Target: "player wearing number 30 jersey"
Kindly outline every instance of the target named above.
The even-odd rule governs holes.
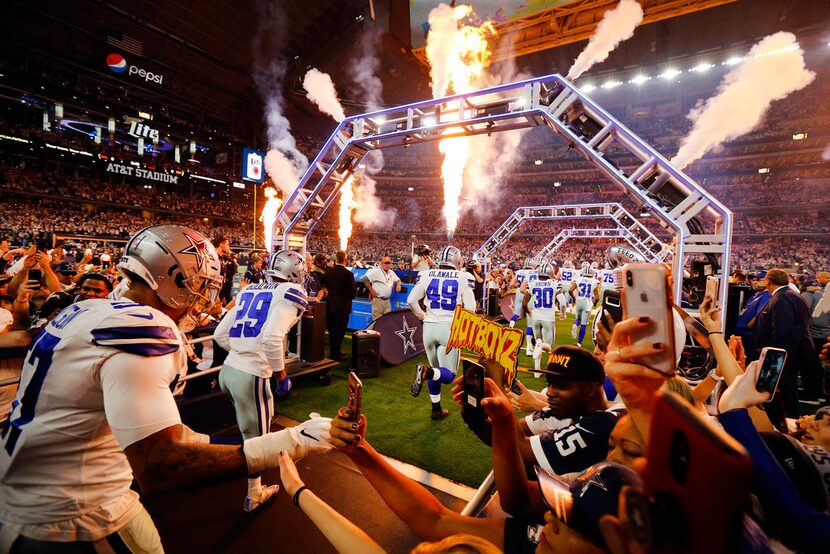
[[[555,297],[560,283],[553,278],[555,274],[555,269],[551,264],[546,262],[538,268],[538,278],[530,284],[528,294],[523,301],[523,307],[532,322],[533,334],[537,340],[552,346],[555,340]],[[535,371],[539,371],[541,364],[541,348],[534,348],[534,361]]]
[[[217,344],[229,352],[219,376],[219,384],[234,406],[238,426],[244,439],[254,438],[268,433],[274,409],[270,380],[273,372],[277,372],[277,395],[285,395],[291,389],[291,382],[284,370],[283,344],[285,336],[307,309],[307,297],[303,285],[305,270],[304,259],[297,253],[287,249],[273,254],[266,276],[269,282],[250,285],[238,292],[234,308],[225,315],[214,334]],[[262,486],[260,473],[248,475],[248,494],[243,505],[245,511],[250,513],[278,491],[278,485]]]
[[[418,282],[409,294],[408,303],[411,309],[419,319],[423,320],[423,342],[430,367],[418,365],[416,376],[411,388],[412,396],[418,396],[425,380],[427,381],[432,403],[432,419],[440,419],[448,415],[448,411],[442,409],[440,403],[440,384],[450,384],[456,375],[459,359],[459,352],[456,348],[446,353],[446,346],[449,341],[451,324],[456,306],[460,305],[470,311],[475,311],[475,300],[469,274],[460,270],[462,263],[461,253],[456,247],[448,246],[443,249],[438,257],[439,268],[421,272]],[[422,299],[426,307],[426,313],[422,310],[419,303]]]

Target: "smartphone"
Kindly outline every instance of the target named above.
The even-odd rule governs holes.
[[[620,292],[616,290],[607,290],[603,292],[602,305],[602,309],[609,314],[614,323],[617,323],[623,319],[623,313]],[[604,317],[600,320],[604,322]],[[598,313],[603,314],[602,310]]]
[[[675,393],[658,390],[653,416],[647,455],[648,463],[644,476],[644,492],[655,505],[652,514],[655,545],[654,552],[691,553],[705,552],[714,554],[738,551],[742,512],[749,499],[752,471],[752,463],[744,448],[730,436],[704,419],[703,415]],[[716,498],[717,502],[706,501]]]
[[[100,266],[101,264],[100,256],[96,255],[94,255],[90,263],[94,266]]]
[[[27,280],[34,281],[38,281],[36,282],[40,283],[42,279],[42,271],[39,269],[32,269],[28,270]]]
[[[712,299],[713,306],[718,304],[719,295],[718,297],[719,289],[719,280],[717,277],[711,276],[707,276],[706,281],[705,295]]]
[[[514,378],[510,388],[511,392],[515,394],[520,396],[523,392],[521,387],[520,386],[518,378]]]
[[[362,382],[355,372],[351,371],[348,373],[347,384],[347,406],[351,411],[352,415],[350,420],[354,422],[359,422],[363,386]]]
[[[623,266],[622,306],[624,319],[635,317],[648,317],[655,323],[647,330],[634,337],[634,343],[654,344],[659,342],[665,345],[664,351],[649,357],[639,358],[639,362],[651,369],[667,375],[675,374],[674,329],[671,296],[666,268],[661,264],[643,263],[633,263]]]
[[[782,349],[771,347],[764,347],[761,351],[759,358],[759,367],[755,385],[758,392],[768,392],[774,397],[787,357],[787,351]]]
[[[471,360],[463,359],[463,376],[462,418],[467,425],[475,432],[484,431],[485,412],[480,404],[484,397],[484,388],[485,370],[483,366]]]

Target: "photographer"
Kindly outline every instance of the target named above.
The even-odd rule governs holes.
[[[411,266],[413,271],[424,271],[436,267],[434,260],[430,257],[431,251],[428,245],[425,244],[415,247]]]
[[[466,265],[466,271],[472,275],[474,279],[473,291],[476,304],[479,305],[483,297],[484,287],[484,276],[481,264],[477,262],[471,261]]]

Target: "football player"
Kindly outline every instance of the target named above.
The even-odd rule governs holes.
[[[575,298],[575,321],[572,328],[572,338],[577,340],[577,345],[581,346],[585,336],[590,313],[599,296],[599,283],[593,275],[589,262],[583,262],[581,272],[576,281],[571,284],[569,291]]]
[[[535,343],[534,330],[532,319],[523,308],[524,304],[523,299],[527,293],[529,284],[537,278],[535,270],[535,261],[530,258],[525,259],[524,268],[515,272],[515,286],[518,290],[515,294],[514,307],[514,312],[509,324],[510,328],[514,327],[516,322],[524,315],[526,319],[526,355],[532,356]]]
[[[528,293],[523,300],[523,307],[528,318],[532,318],[534,335],[537,339],[537,344],[533,351],[534,364],[536,371],[540,371],[542,344],[553,345],[555,340],[555,298],[559,285],[558,281],[554,279],[556,270],[552,264],[545,262],[537,270],[537,278],[529,286]]]
[[[287,333],[307,309],[307,296],[302,284],[305,277],[305,265],[302,255],[290,250],[282,250],[273,255],[266,274],[266,282],[248,285],[238,293],[234,306],[224,317],[214,333],[214,341],[229,352],[219,375],[219,384],[234,406],[238,426],[244,439],[258,437],[270,432],[271,417],[273,413],[273,396],[270,385],[272,373],[276,372],[276,390],[278,398],[284,396],[291,389],[291,381],[284,370],[284,340]],[[268,500],[279,489],[278,485],[262,487],[260,472],[248,475],[248,493],[243,505],[244,511],[251,512]]]
[[[446,417],[449,412],[441,407],[441,384],[451,384],[457,372],[460,353],[456,348],[445,353],[446,346],[449,341],[451,324],[456,306],[460,304],[465,309],[475,312],[475,302],[470,275],[462,270],[463,264],[461,253],[456,247],[447,246],[440,253],[437,260],[438,268],[421,272],[418,283],[412,289],[408,297],[408,303],[413,313],[423,321],[423,342],[429,365],[418,364],[415,378],[410,388],[411,395],[418,397],[426,380],[432,405],[431,418],[437,420]],[[423,298],[426,308],[426,313],[421,309],[419,302]]]
[[[557,301],[559,302],[560,318],[563,321],[566,317],[566,309],[570,302],[571,296],[567,293],[571,290],[571,286],[576,276],[575,273],[573,262],[567,259],[561,266],[559,279],[560,277],[561,292],[557,297]]]
[[[24,361],[18,393],[0,441],[0,544],[17,552],[112,551],[162,552],[158,531],[131,486],[134,478],[144,494],[249,474],[278,465],[278,453],[287,449],[295,458],[311,451],[328,449],[330,419],[315,418],[296,427],[244,441],[243,445],[212,444],[214,437],[198,434],[183,426],[171,390],[186,370],[186,357],[176,322],[198,303],[211,306],[222,284],[219,257],[208,239],[190,228],[174,225],[157,225],[140,230],[128,243],[117,268],[131,284],[120,300],[96,299],[72,304],[51,320],[30,347]]]
[[[601,293],[603,293],[607,290],[613,290],[616,288],[616,284],[615,271],[609,267],[611,265],[606,262],[604,268],[598,271],[597,279],[599,280],[601,287]]]

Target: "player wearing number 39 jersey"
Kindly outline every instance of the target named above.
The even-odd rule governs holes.
[[[302,284],[305,276],[305,260],[296,252],[284,250],[273,254],[266,274],[267,282],[247,286],[238,293],[234,308],[226,314],[215,331],[214,338],[219,345],[229,352],[219,376],[219,384],[234,406],[238,426],[244,439],[259,437],[269,432],[273,411],[273,396],[270,385],[271,372],[277,372],[277,395],[285,395],[291,389],[291,382],[284,370],[283,342],[287,333],[307,309],[307,296]],[[262,487],[260,473],[248,475],[248,494],[243,505],[245,511],[250,512],[270,498],[278,489],[277,485]]]
[[[25,356],[19,389],[0,442],[0,546],[15,552],[163,552],[158,532],[131,485],[134,477],[144,494],[247,474],[278,465],[277,454],[288,450],[295,458],[326,443],[330,420],[314,419],[295,428],[248,440],[242,445],[209,444],[212,437],[195,433],[182,425],[172,390],[185,368],[185,356],[177,324],[195,306],[210,309],[222,284],[219,257],[210,242],[196,230],[174,225],[146,227],[131,238],[117,267],[130,285],[120,300],[95,299],[68,306],[41,331]],[[314,435],[314,443],[305,440],[310,433]]]
[[[419,395],[425,381],[427,381],[432,403],[432,419],[440,419],[448,415],[448,411],[441,408],[440,384],[450,384],[455,377],[459,361],[459,351],[453,348],[449,353],[445,352],[450,335],[450,328],[456,306],[460,305],[470,311],[475,311],[475,302],[470,274],[460,270],[462,263],[461,253],[457,248],[449,246],[443,249],[438,257],[439,268],[421,272],[418,282],[409,294],[408,303],[411,309],[419,319],[423,320],[423,341],[429,366],[418,366],[411,390],[413,396]],[[422,310],[419,304],[422,299],[427,311]]]

